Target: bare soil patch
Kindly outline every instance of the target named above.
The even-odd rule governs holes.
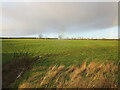
[[[32,59],[28,58],[25,57],[18,60],[15,60],[8,64],[3,66],[2,71],[2,87],[5,88],[9,88],[12,83],[16,81],[15,80],[19,78],[23,75],[25,71],[27,71],[30,67],[38,58],[39,57],[31,58]]]

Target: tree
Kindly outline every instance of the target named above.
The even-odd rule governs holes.
[[[58,38],[59,39],[63,39],[63,35],[59,35]]]
[[[42,34],[39,34],[38,37],[40,39],[44,37]]]

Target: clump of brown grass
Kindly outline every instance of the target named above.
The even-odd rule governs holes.
[[[116,67],[118,66],[113,63],[106,63],[108,64],[103,63],[99,64],[94,62],[91,62],[87,67],[86,62],[82,63],[79,68],[77,65],[73,65],[68,67],[63,66],[65,65],[55,66],[50,66],[48,69],[48,70],[42,78],[41,76],[41,81],[37,80],[39,81],[34,85],[31,86],[38,87],[46,87],[50,85],[52,86],[50,87],[63,88],[116,88],[117,86],[117,80],[115,76],[115,73],[116,75],[118,68]],[[28,83],[30,80],[34,80],[36,79],[32,79],[36,77],[41,73],[36,73],[34,77],[34,75],[32,76],[27,80],[28,82],[24,82],[18,87],[22,88],[20,87],[24,88],[22,87],[28,88],[30,84],[31,83]]]
[[[20,85],[19,88],[30,88],[31,84],[29,83],[24,83]]]

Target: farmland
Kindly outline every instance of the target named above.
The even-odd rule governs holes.
[[[15,79],[11,80],[5,81],[4,82],[4,87],[6,87],[6,85],[10,87],[23,88],[39,88],[43,87],[48,88],[56,87],[59,88],[63,87],[70,88],[74,88],[78,87],[83,88],[99,87],[97,88],[106,87],[115,87],[115,89],[118,85],[118,71],[117,73],[118,68],[117,67],[119,62],[118,55],[118,41],[116,40],[68,40],[46,39],[3,39],[2,42],[2,58],[3,70],[3,74],[6,75],[7,79],[12,79],[16,72],[15,69],[19,69],[24,69],[24,72],[21,70],[16,74]],[[10,77],[10,70],[13,71]],[[5,76],[3,76],[3,79],[5,80]]]

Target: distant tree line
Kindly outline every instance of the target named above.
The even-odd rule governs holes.
[[[83,37],[76,37],[78,38],[72,37],[65,37],[61,34],[59,34],[57,38],[54,39],[71,39],[75,40],[76,39],[87,40],[91,39],[95,40],[100,39],[105,40],[107,38],[91,38],[85,37],[87,38]],[[40,34],[35,38],[38,39],[49,39],[51,38],[47,37],[47,35]]]

